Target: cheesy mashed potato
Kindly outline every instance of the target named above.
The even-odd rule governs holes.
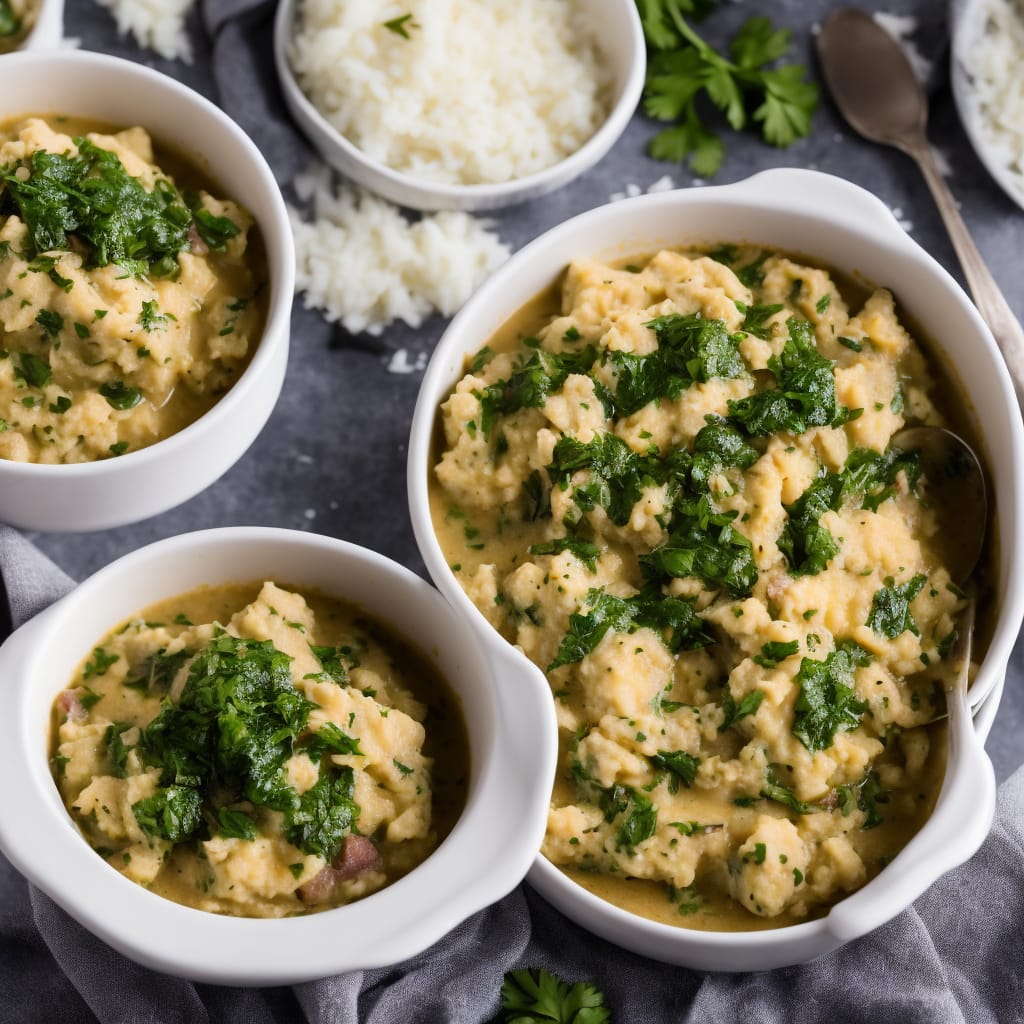
[[[238,205],[200,190],[185,197],[155,161],[151,138],[141,127],[108,134],[62,118],[29,117],[0,128],[0,458],[23,462],[66,463],[94,461],[143,448],[183,428],[206,412],[243,371],[262,329],[263,257],[253,243],[253,218]]]
[[[380,889],[424,860],[452,826],[464,802],[468,754],[459,709],[422,657],[339,601],[303,596],[269,582],[258,588],[213,588],[156,606],[101,641],[56,703],[52,765],[62,797],[87,840],[118,871],[162,896],[202,910],[247,917],[281,917],[345,904]]]
[[[468,362],[468,371],[441,409],[441,438],[432,501],[435,526],[454,573],[490,623],[548,673],[561,732],[561,761],[542,852],[581,883],[609,900],[663,921],[707,929],[782,925],[817,913],[876,874],[920,826],[932,807],[943,774],[942,697],[963,593],[949,576],[918,453],[890,445],[905,423],[941,424],[929,367],[882,289],[852,310],[827,272],[774,253],[728,246],[712,254],[662,251],[639,267],[572,263],[558,296],[543,297]]]

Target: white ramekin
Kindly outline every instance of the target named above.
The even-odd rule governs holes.
[[[64,0],[41,0],[35,23],[32,29],[21,44],[19,50],[26,51],[55,49],[60,46],[63,34],[63,22]]]
[[[216,480],[246,451],[266,423],[280,393],[286,367],[295,269],[293,242],[285,205],[269,166],[247,135],[209,100],[167,76],[131,61],[80,51],[13,53],[0,60],[0,120],[33,113],[64,114],[97,119],[118,126],[142,125],[163,145],[181,154],[253,214],[262,236],[268,261],[269,280],[266,324],[250,363],[229,392],[211,410],[183,430],[147,448],[110,459],[74,465],[39,465],[0,460],[0,520],[25,529],[73,532],[111,528],[153,516],[187,500]]]
[[[872,194],[839,178],[812,171],[783,169],[763,172],[737,184],[643,196],[589,211],[556,227],[516,254],[478,290],[444,332],[425,374],[412,424],[408,461],[408,487],[413,528],[428,571],[445,597],[476,629],[490,649],[507,645],[465,594],[448,565],[433,530],[428,501],[432,439],[440,405],[464,371],[464,357],[480,348],[517,309],[555,282],[568,263],[578,258],[619,259],[656,251],[659,247],[732,242],[758,244],[795,253],[859,279],[891,287],[901,307],[933,343],[933,352],[958,377],[992,469],[998,563],[996,628],[971,692],[974,705],[986,701],[979,715],[980,734],[986,735],[1000,695],[1008,660],[1024,614],[1024,578],[1018,568],[1024,553],[1024,431],[1011,383],[993,338],[966,295],[947,272],[900,228],[890,211]],[[532,885],[569,917],[608,940],[652,958],[705,970],[739,971],[768,969],[816,958],[898,914],[944,872],[968,859],[982,842],[991,824],[992,805],[972,800],[957,783],[957,760],[953,755],[935,811],[923,829],[883,872],[821,919],[777,929],[739,933],[713,933],[670,927],[626,912],[588,893],[539,855],[528,878]],[[520,653],[521,673],[542,674]]]
[[[634,0],[585,0],[603,59],[612,70],[611,100],[608,115],[599,129],[576,152],[544,170],[500,184],[458,185],[430,182],[394,169],[363,152],[328,122],[301,89],[292,71],[288,55],[294,32],[297,0],[279,0],[275,22],[274,45],[276,67],[289,111],[321,156],[348,179],[399,205],[420,210],[487,210],[510,205],[543,195],[573,180],[602,158],[624,131],[640,100],[646,69],[646,50],[643,32]]]
[[[543,834],[557,748],[555,716],[544,680],[519,672],[519,660],[506,648],[483,648],[469,627],[428,584],[408,570],[378,554],[338,540],[302,532],[263,528],[230,528],[183,535],[138,550],[103,569],[14,633],[0,649],[0,677],[4,678],[5,712],[0,718],[0,772],[17,781],[0,807],[0,848],[14,866],[90,931],[124,954],[149,967],[204,982],[238,985],[285,985],[347,971],[391,965],[419,953],[464,919],[507,894],[526,874]],[[106,632],[150,604],[204,585],[266,579],[316,589],[352,602],[399,631],[431,659],[462,703],[470,745],[470,779],[467,806],[450,834],[423,864],[390,886],[354,904],[302,917],[268,920],[226,917],[178,905],[121,876],[89,847],[66,812],[47,764],[52,702],[89,651]]]

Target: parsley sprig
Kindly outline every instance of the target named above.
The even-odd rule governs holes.
[[[648,47],[654,51],[649,65],[644,94],[644,111],[655,120],[675,123],[652,139],[649,152],[656,159],[688,163],[695,173],[710,177],[720,169],[725,149],[718,135],[703,124],[698,102],[702,96],[723,113],[730,127],[738,132],[755,122],[766,142],[783,148],[810,133],[811,119],[818,102],[818,86],[806,80],[804,66],[792,63],[775,65],[790,49],[791,32],[775,28],[767,17],[750,18],[730,43],[728,58],[715,50],[687,22],[685,14],[701,16],[714,5],[706,0],[637,0]]]
[[[603,994],[590,982],[582,981],[570,985],[545,970],[516,970],[506,973],[501,992],[502,1008],[504,1012],[504,1024],[611,1024],[611,1015],[605,1007]]]

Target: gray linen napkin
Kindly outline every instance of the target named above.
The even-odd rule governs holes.
[[[0,857],[0,1022],[121,1022],[161,1024],[228,1021],[330,1024],[481,1024],[495,1019],[503,973],[515,967],[546,967],[570,981],[589,977],[605,993],[617,1024],[677,1021],[767,1024],[830,1020],[869,1024],[897,1020],[904,1024],[1024,1022],[1024,771],[1022,767],[1000,790],[996,825],[974,860],[943,878],[908,910],[880,930],[812,964],[768,973],[712,976],[662,965],[619,949],[575,927],[525,886],[463,924],[425,953],[393,968],[351,973],[285,989],[232,989],[197,985],[138,967],[86,931]],[[0,575],[13,628],[73,587],[72,581],[16,531],[0,526]],[[1011,671],[1019,678],[1024,650],[1017,649]]]

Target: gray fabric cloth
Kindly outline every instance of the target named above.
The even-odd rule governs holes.
[[[587,977],[605,992],[616,1022],[733,1022],[777,1024],[831,1020],[868,1024],[897,1020],[904,1024],[1024,1022],[1024,767],[1000,788],[997,824],[975,859],[940,880],[909,910],[873,934],[806,966],[759,974],[703,974],[663,965],[628,953],[580,930],[523,885],[496,905],[474,916],[425,953],[393,968],[353,973],[284,989],[223,989],[161,975],[131,963],[86,931],[0,859],[0,1022],[113,1022],[167,1024],[230,1021],[329,1024],[482,1024],[495,1019],[503,973],[516,967],[544,967],[571,981]],[[0,572],[14,628],[71,588],[73,582],[14,530],[0,526]]]

